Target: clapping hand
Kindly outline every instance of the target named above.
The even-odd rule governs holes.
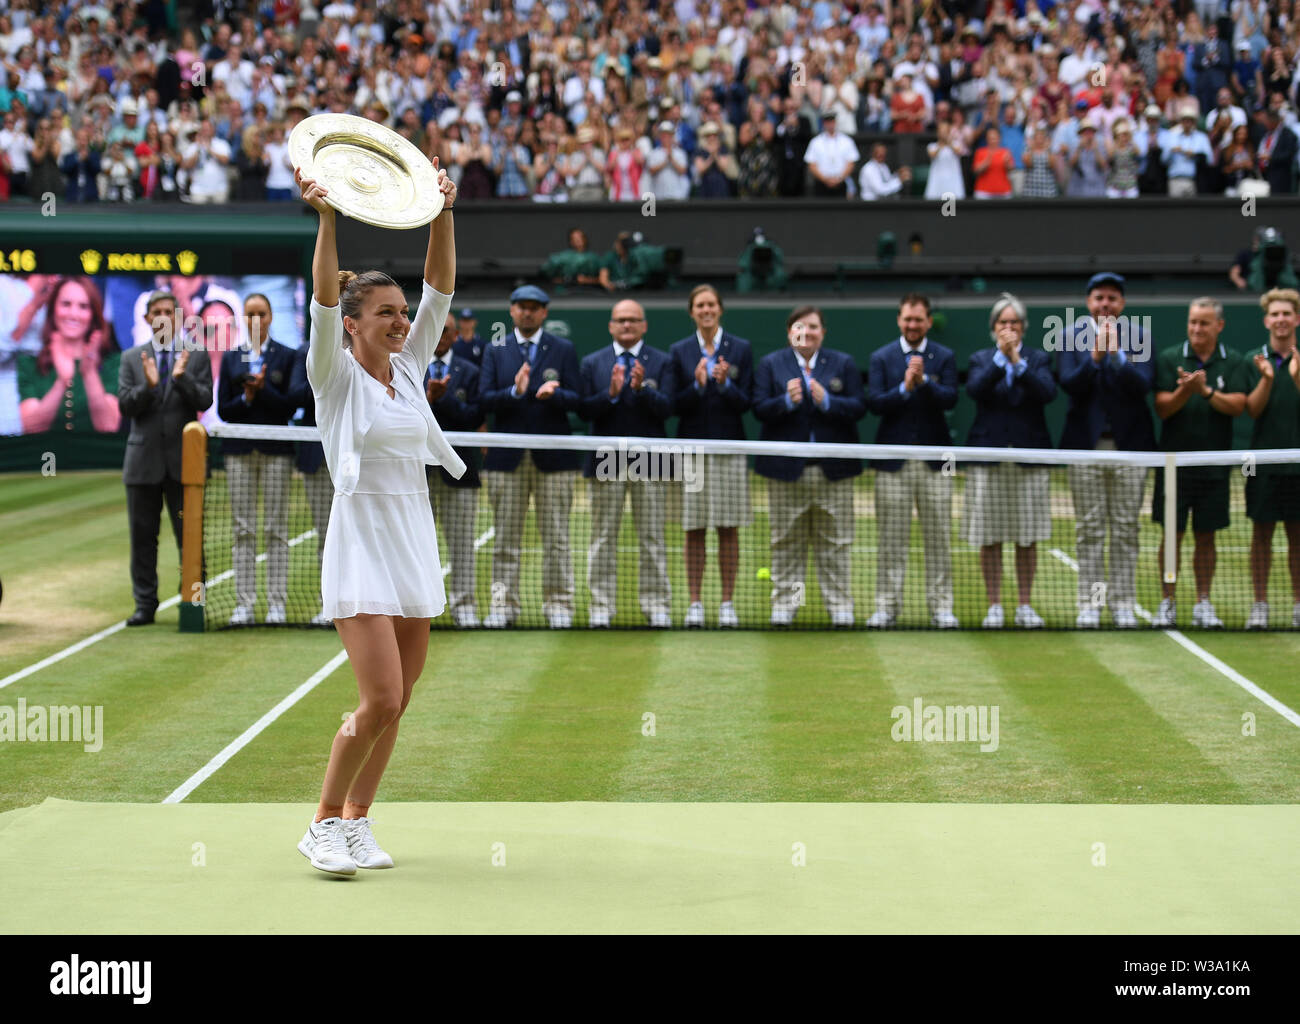
[[[715,363],[713,371],[713,378],[720,386],[725,383],[730,366],[725,359],[719,357]]]
[[[644,365],[641,361],[637,360],[632,364],[630,384],[635,392],[640,390],[645,377]]]
[[[441,400],[447,392],[448,383],[446,378],[437,379],[431,377],[426,383],[426,396],[431,405]]]
[[[799,405],[803,399],[803,383],[801,378],[796,377],[788,380],[787,385],[787,394],[794,405]]]
[[[1262,377],[1271,381],[1274,379],[1274,368],[1271,359],[1260,352],[1253,357],[1255,366]]]
[[[625,383],[625,369],[623,363],[615,361],[611,374],[609,392],[611,398],[616,398],[622,390]]]

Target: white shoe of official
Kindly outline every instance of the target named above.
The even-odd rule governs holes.
[[[310,620],[313,626],[328,626],[332,625],[332,619],[328,616],[322,610]]]
[[[273,604],[268,607],[268,611],[264,621],[267,624],[284,624],[286,621],[286,613],[284,605],[280,604]]]
[[[895,616],[891,613],[883,609],[879,609],[867,621],[866,625],[870,628],[875,629],[881,629],[892,628],[895,623]]]
[[[689,606],[683,621],[684,628],[703,628],[705,625],[705,614],[702,602],[692,602]]]
[[[611,617],[608,611],[596,610],[592,610],[589,614],[589,627],[595,629],[608,629],[610,626]]]
[[[390,868],[394,866],[391,856],[378,846],[371,829],[372,821],[367,817],[356,819],[344,820],[343,824],[345,833],[348,852],[357,867],[365,869],[375,869]]]
[[[1045,623],[1041,616],[1028,604],[1017,605],[1014,617],[1015,626],[1025,629],[1044,629]]]
[[[1086,607],[1080,611],[1076,619],[1076,628],[1098,629],[1100,625],[1100,609],[1093,607]]]
[[[960,622],[951,611],[940,611],[935,613],[932,619],[932,625],[937,628],[942,629],[956,629],[960,628]]]
[[[1128,606],[1121,606],[1111,609],[1112,621],[1115,628],[1124,629],[1133,629],[1137,627],[1138,623],[1134,612],[1132,608]]]
[[[990,605],[981,625],[982,629],[1000,629],[1004,627],[1005,618],[1003,606],[999,603]]]
[[[738,628],[739,624],[738,617],[733,604],[730,600],[720,604],[718,616],[718,624],[719,628],[728,628],[733,629]]]
[[[1269,624],[1269,606],[1267,602],[1255,602],[1252,607],[1245,623],[1245,630],[1258,630],[1267,629]]]
[[[229,625],[246,625],[255,623],[254,616],[252,608],[242,605],[238,605],[230,616]]]
[[[349,844],[342,820],[338,817],[332,817],[311,824],[298,846],[299,851],[310,860],[312,866],[325,872],[342,875],[355,875],[357,865],[349,853]]]
[[[1162,598],[1152,622],[1152,627],[1160,629],[1174,628],[1176,624],[1176,600],[1172,598]]]
[[[792,624],[795,613],[793,608],[783,607],[774,607],[771,612],[770,625],[779,628],[788,627]]]
[[[853,628],[855,624],[854,613],[850,610],[832,611],[831,620],[832,628],[843,629]]]
[[[1208,599],[1199,600],[1194,606],[1192,617],[1193,626],[1205,629],[1223,629],[1224,625],[1217,615],[1214,607]]]
[[[453,619],[454,623],[458,628],[465,629],[476,629],[480,627],[480,621],[472,608],[466,607],[459,607],[453,611]]]
[[[668,629],[672,627],[672,622],[670,614],[666,612],[654,612],[649,617],[649,624],[651,628],[658,629]]]
[[[547,615],[549,629],[568,629],[572,627],[572,616],[568,611],[557,609],[550,611]]]

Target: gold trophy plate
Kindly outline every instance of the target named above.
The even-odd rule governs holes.
[[[431,222],[441,213],[445,199],[437,184],[437,175],[427,157],[414,144],[392,130],[369,119],[351,115],[330,113],[308,116],[293,129],[287,142],[291,163],[302,171],[303,177],[316,179],[329,191],[324,201],[345,216],[380,228],[411,229]]]

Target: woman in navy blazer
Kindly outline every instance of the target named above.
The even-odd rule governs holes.
[[[1019,600],[1014,621],[1021,628],[1042,628],[1044,622],[1031,606],[1031,591],[1036,568],[1036,542],[1052,537],[1049,497],[1050,466],[1006,462],[974,464],[968,473],[964,533],[966,541],[979,546],[989,608],[982,627],[1001,629],[1005,622],[1001,599],[1003,542],[1016,544],[1016,572]],[[1057,387],[1046,352],[1025,348],[1022,343],[1027,323],[1026,309],[1016,297],[1004,292],[994,305],[990,315],[990,332],[995,345],[972,354],[966,387],[976,404],[976,414],[966,442],[973,447],[1052,448],[1043,408],[1056,396]]]

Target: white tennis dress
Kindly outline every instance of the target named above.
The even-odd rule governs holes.
[[[312,300],[308,376],[316,400],[318,421],[335,490],[323,555],[321,584],[324,614],[335,619],[367,614],[433,618],[444,611],[446,599],[425,470],[426,463],[444,465],[457,476],[464,468],[444,440],[417,381],[422,379],[453,298],[427,285],[403,351],[390,357],[396,398],[389,398],[386,387],[367,373],[350,351],[341,347],[343,331],[340,307],[325,307]]]

